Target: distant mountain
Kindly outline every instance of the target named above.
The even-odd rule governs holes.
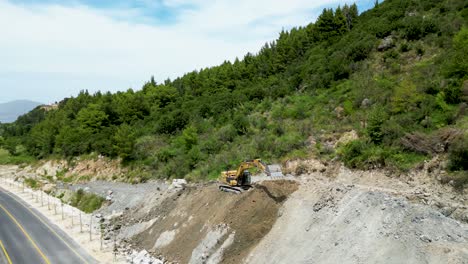
[[[15,100],[17,101],[13,101],[5,103],[1,103],[0,106],[0,122],[3,123],[8,123],[13,122],[20,116],[32,110],[36,107],[42,104],[37,102],[26,100]]]

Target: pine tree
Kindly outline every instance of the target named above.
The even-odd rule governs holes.
[[[337,34],[340,35],[344,34],[347,30],[347,27],[346,18],[343,13],[341,8],[339,7],[338,7],[335,12],[334,19],[334,29]]]
[[[327,39],[333,36],[334,36],[335,27],[334,26],[334,14],[332,9],[324,9],[322,13],[319,17],[316,24],[318,30],[321,34],[323,39]]]

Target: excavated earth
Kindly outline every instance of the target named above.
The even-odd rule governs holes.
[[[143,248],[156,255],[161,255],[173,262],[184,263],[238,263],[245,259],[249,251],[269,232],[276,221],[280,207],[290,194],[297,190],[299,184],[294,181],[279,181],[260,182],[253,189],[240,195],[218,191],[217,184],[211,184],[200,187],[189,187],[159,202],[161,194],[149,199],[148,203],[132,210],[124,215],[123,222],[132,221],[136,217],[145,215],[145,219],[153,219],[145,230],[131,239],[131,243],[139,248]],[[147,212],[148,204],[157,204]]]
[[[240,195],[218,191],[216,184],[194,185],[170,194],[156,193],[147,199],[145,203],[126,211],[120,220],[128,226],[122,229],[120,237],[134,248],[148,250],[152,255],[162,257],[170,262],[181,263],[383,263],[445,263],[468,264],[468,218],[467,193],[442,184],[425,169],[397,176],[385,171],[351,171],[340,165],[325,169],[313,169],[292,180],[259,181],[254,189]]]
[[[106,228],[105,243],[113,243],[112,237],[116,237],[120,252],[129,253],[145,250],[167,263],[331,263],[431,263],[468,264],[468,189],[456,189],[449,184],[441,184],[441,176],[444,172],[437,159],[433,159],[417,169],[406,173],[399,173],[383,170],[361,171],[350,170],[339,164],[324,164],[317,160],[286,163],[286,171],[301,171],[300,176],[279,178],[256,177],[254,188],[241,194],[228,193],[219,191],[216,183],[196,184],[177,186],[162,182],[131,185],[103,182],[94,182],[73,186],[103,195],[110,190],[114,192],[112,205],[101,210]],[[26,172],[18,169],[17,177],[28,176]]]

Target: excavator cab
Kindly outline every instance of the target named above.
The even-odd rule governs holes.
[[[249,172],[251,171],[245,170],[243,174],[244,174],[242,178],[243,178],[243,182],[242,185],[250,185],[251,183],[251,178],[252,174]]]

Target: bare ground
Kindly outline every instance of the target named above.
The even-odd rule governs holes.
[[[272,181],[259,184],[252,190],[239,195],[218,191],[216,184],[211,184],[201,187],[190,188],[166,199],[153,209],[151,214],[158,219],[149,229],[133,238],[132,243],[139,247],[144,248],[157,255],[162,255],[172,261],[183,263],[203,263],[212,257],[219,258],[224,263],[237,263],[246,257],[247,253],[268,233],[276,220],[279,208],[289,195],[297,189],[297,183],[293,181]],[[223,251],[223,245],[229,246],[229,250]],[[142,205],[137,211],[141,210],[146,205]],[[129,212],[127,217],[131,217],[133,213]]]
[[[288,176],[282,180],[271,180],[264,177],[255,178],[255,188],[240,195],[220,192],[215,183],[192,184],[182,188],[173,188],[163,183],[151,183],[140,185],[130,185],[101,182],[93,182],[75,187],[90,187],[90,191],[102,194],[110,188],[115,192],[114,205],[102,210],[105,215],[116,211],[123,211],[122,215],[116,218],[122,251],[146,249],[153,255],[174,263],[447,263],[468,264],[468,191],[458,190],[449,185],[441,185],[440,177],[444,172],[439,160],[435,158],[413,171],[406,173],[398,173],[384,170],[362,171],[352,171],[339,164],[324,164],[317,160],[290,162],[286,170],[301,173],[298,177]]]

